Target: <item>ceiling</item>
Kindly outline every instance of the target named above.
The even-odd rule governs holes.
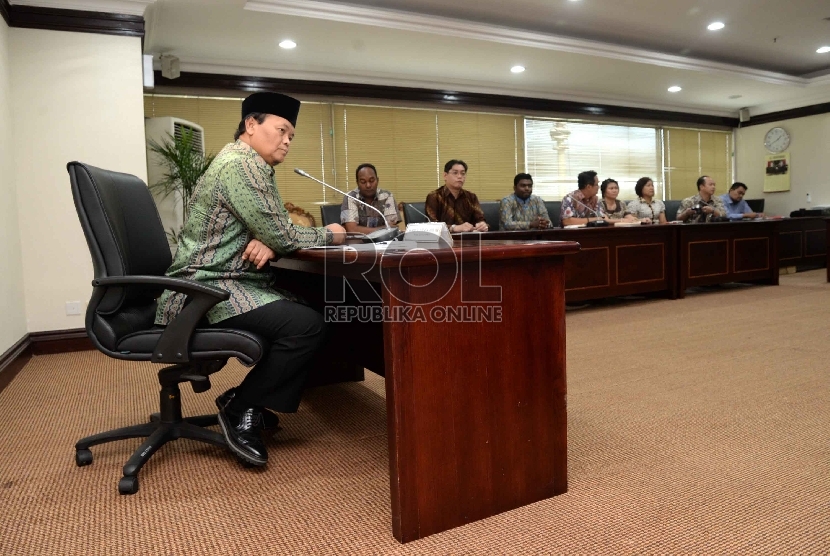
[[[177,55],[184,71],[419,87],[612,104],[730,116],[747,106],[753,115],[830,101],[830,54],[817,54],[816,48],[830,45],[830,4],[827,0],[794,0],[787,2],[748,0],[464,0],[255,0],[15,0],[11,3],[110,11],[129,4],[141,7],[146,19],[145,53]],[[299,45],[290,51],[276,45],[287,37]],[[705,29],[712,21],[722,21],[727,27],[715,32]],[[519,63],[527,70],[515,75],[508,70]],[[666,89],[675,84],[684,90],[673,94]]]

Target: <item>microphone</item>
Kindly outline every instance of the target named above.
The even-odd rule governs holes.
[[[432,220],[425,214],[416,208],[415,208],[414,204],[410,203],[408,203],[409,208],[410,208],[417,213],[425,218],[426,222],[432,222]]]
[[[367,235],[363,236],[363,241],[369,243],[375,243],[395,240],[403,233],[396,227],[390,226],[383,213],[375,207],[357,198],[349,196],[349,198],[371,209],[380,215],[386,227],[384,230],[377,230]],[[312,180],[345,196],[348,196],[348,194],[327,183],[315,178],[306,172],[298,168],[294,168],[294,172],[302,176]]]
[[[580,204],[585,208],[592,212],[598,220],[593,221],[589,221],[586,223],[586,227],[605,227],[611,225],[606,220],[602,220],[597,211],[593,209],[584,203],[574,197],[570,194],[566,195],[573,201]]]

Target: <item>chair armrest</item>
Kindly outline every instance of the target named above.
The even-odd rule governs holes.
[[[189,361],[189,346],[196,327],[210,309],[219,302],[229,299],[230,293],[219,288],[184,279],[159,276],[139,276],[104,277],[93,280],[92,287],[115,287],[149,285],[162,287],[188,296],[189,301],[182,310],[166,327],[155,347],[152,357],[152,362],[163,363],[184,363]]]
[[[230,296],[229,292],[213,286],[209,286],[195,281],[178,278],[172,278],[164,276],[140,275],[135,275],[131,276],[126,276],[106,277],[98,278],[92,281],[93,287],[104,286],[154,285],[162,286],[166,289],[189,295],[205,294],[216,298],[217,302],[223,300],[227,300]]]

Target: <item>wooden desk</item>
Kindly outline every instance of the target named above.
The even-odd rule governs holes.
[[[828,244],[826,230],[828,219],[824,217],[799,217],[782,219],[780,223],[778,236],[779,240],[779,267],[794,266],[801,268],[817,268],[826,265],[827,249]]]
[[[403,543],[566,492],[567,488],[567,437],[565,359],[565,255],[575,254],[580,247],[574,242],[521,242],[479,241],[458,243],[452,248],[394,253],[388,250],[377,258],[374,251],[302,250],[276,263],[281,275],[293,275],[307,284],[312,277],[326,277],[328,285],[346,278],[360,286],[364,275],[379,296],[376,303],[393,316],[377,324],[383,342],[367,342],[365,337],[351,336],[364,352],[374,344],[382,352],[386,389],[393,535]],[[349,305],[369,305],[344,298],[328,300],[326,311],[350,310]],[[397,311],[420,307],[426,321],[395,317]],[[496,309],[489,323],[484,316],[466,319],[458,311]],[[451,322],[457,318],[476,322]]]
[[[572,302],[607,297],[662,292],[670,299],[677,298],[675,230],[673,226],[666,225],[652,226],[588,228],[543,231],[542,238],[577,241],[581,245],[580,253],[566,259],[566,297],[568,302]]]
[[[527,231],[454,234],[454,237],[471,241],[493,237],[577,241],[581,247],[580,253],[566,259],[566,300],[570,302],[624,295],[663,292],[671,299],[683,296],[688,287],[733,282],[755,282],[778,284],[778,264],[779,226],[786,220],[757,221],[691,224],[671,224],[646,226],[562,229]],[[810,249],[819,249],[813,222],[802,235],[810,239]],[[790,219],[795,221],[812,220],[820,221],[822,239],[828,233],[823,219]],[[803,221],[792,225],[805,226]],[[823,262],[826,249],[821,252]]]
[[[680,297],[684,297],[687,287],[734,282],[756,282],[779,285],[778,263],[778,221],[751,221],[747,222],[692,224],[677,226],[678,232],[679,263],[678,286]]]
[[[651,226],[554,229],[527,231],[501,231],[478,234],[455,234],[454,238],[463,238],[467,241],[475,240],[476,236],[482,239],[536,239],[579,242],[581,248],[579,253],[565,259],[566,279],[566,298],[568,302],[577,302],[591,299],[656,292],[663,292],[670,299],[678,297],[676,273],[676,226],[664,225]]]

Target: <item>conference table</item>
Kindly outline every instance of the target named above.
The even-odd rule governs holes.
[[[453,247],[404,242],[378,249],[371,245],[300,250],[275,262],[278,285],[300,294],[322,311],[330,327],[329,341],[315,367],[331,381],[354,379],[363,367],[385,376],[393,535],[404,543],[563,493],[567,491],[567,437],[565,351],[565,264],[580,249],[576,241],[486,240],[465,241],[462,237]]]
[[[673,224],[511,231],[453,234],[454,238],[468,241],[498,239],[553,240],[578,242],[581,248],[578,254],[565,258],[566,299],[570,303],[602,298],[631,295],[658,294],[671,299],[684,297],[687,288],[731,282],[751,282],[778,285],[778,230],[781,220],[753,220],[734,222],[690,224]]]

